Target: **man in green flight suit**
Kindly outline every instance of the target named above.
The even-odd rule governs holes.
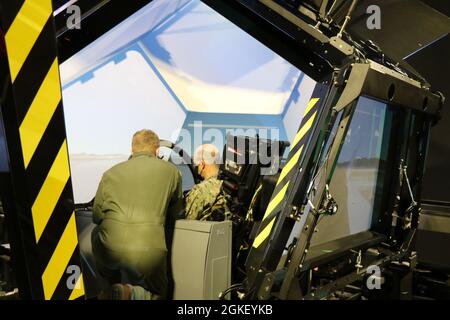
[[[186,196],[186,219],[199,220],[217,220],[211,216],[216,208],[221,208],[224,214],[224,219],[227,219],[229,215],[229,211],[226,204],[226,200],[222,192],[222,181],[218,179],[219,167],[219,151],[213,144],[205,144],[198,147],[194,154],[193,161],[198,174],[202,177],[203,181],[192,188]]]
[[[106,278],[111,286],[105,298],[112,299],[149,299],[156,297],[163,298],[167,297],[168,289],[167,264],[166,224],[178,218],[178,214],[183,211],[181,177],[177,168],[172,164],[157,158],[159,147],[159,138],[152,130],[142,130],[135,133],[132,140],[132,155],[129,160],[115,166],[104,173],[96,194],[93,210],[93,222],[98,225],[93,231],[92,236],[93,253],[99,273]],[[130,284],[123,286],[121,275],[125,275]]]

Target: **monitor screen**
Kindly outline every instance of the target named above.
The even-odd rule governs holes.
[[[346,135],[334,167],[330,162],[326,167],[332,172],[326,172],[327,177],[331,173],[329,189],[331,195],[338,204],[338,212],[333,216],[323,215],[319,218],[316,231],[313,235],[311,242],[312,247],[373,229],[373,219],[379,217],[385,189],[386,173],[392,165],[389,159],[391,155],[390,148],[393,141],[392,137],[399,134],[400,125],[394,125],[394,121],[404,119],[402,110],[380,101],[362,96],[358,100]],[[324,163],[336,134],[343,112],[342,110],[335,122],[330,135],[326,142],[321,163]],[[306,215],[303,215],[301,221],[297,223],[291,235],[290,242],[294,237],[298,237],[306,219]]]
[[[360,97],[353,116],[330,182],[330,192],[339,206],[338,212],[335,216],[323,217],[318,226],[319,231],[312,243],[317,244],[340,238],[370,229],[372,224],[372,217],[376,208],[377,194],[383,187],[379,175],[383,173],[383,168],[386,164],[387,151],[386,144],[390,142],[389,108],[387,104],[366,98]]]
[[[155,0],[99,38],[63,63],[60,68],[63,88],[63,100],[75,203],[86,203],[93,199],[102,174],[117,163],[128,160],[131,150],[131,139],[134,132],[144,128],[152,129],[163,139],[176,143],[190,155],[202,143],[213,143],[222,151],[228,134],[254,136],[270,139],[292,141],[299,127],[303,113],[317,83],[294,66],[199,0],[185,0],[173,1]],[[194,181],[187,169],[178,163],[183,174],[183,186],[186,191],[192,186]]]

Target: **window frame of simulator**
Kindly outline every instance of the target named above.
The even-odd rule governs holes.
[[[431,91],[430,85],[413,71],[391,60],[371,41],[363,41],[345,30],[358,1],[335,1],[201,0],[206,4],[315,80],[317,84],[283,169],[267,181],[262,177],[257,184],[253,180],[253,199],[259,185],[270,190],[271,199],[264,199],[255,214],[253,231],[248,235],[250,242],[236,283],[222,294],[221,298],[234,291],[244,300],[263,299],[332,299],[385,298],[402,299],[411,297],[411,274],[416,262],[416,255],[413,249],[421,208],[420,194],[431,127],[438,121],[444,98],[440,93]],[[390,137],[388,154],[389,166],[378,176],[377,185],[382,182],[384,187],[380,195],[383,204],[375,210],[369,230],[332,241],[324,245],[310,246],[320,218],[338,214],[339,206],[329,188],[333,173],[354,115],[360,97],[382,102],[388,108],[400,113],[396,135]],[[23,221],[31,221],[31,208],[19,208],[22,203],[29,204],[26,195],[18,192],[18,186],[28,187],[22,160],[8,164],[8,171],[2,174],[1,188],[12,252],[16,257],[14,270],[21,298],[44,298],[41,260],[32,258],[39,257],[39,249],[34,238],[33,224],[27,225]],[[98,1],[99,6],[90,8],[82,20],[83,30],[69,30],[62,25],[63,16],[56,16],[57,37],[61,63],[117,24],[150,2],[129,0],[124,11],[122,2]],[[11,92],[8,99],[1,102],[2,138],[8,147],[8,161],[22,159],[15,103]],[[380,290],[369,290],[365,282],[371,275],[372,266],[379,268],[387,284]],[[337,2],[340,13],[345,12],[345,18],[338,23],[334,16]],[[163,145],[171,148],[184,159],[185,154],[169,141]],[[300,219],[305,222],[299,231],[293,232]],[[236,178],[230,175],[221,167],[221,177]],[[57,125],[65,139],[64,123]],[[73,196],[65,199],[73,210]],[[6,54],[1,57],[0,64],[7,64]],[[102,12],[106,12],[111,19],[102,19]],[[77,207],[83,211],[87,209],[86,204]],[[7,214],[18,211],[21,215]],[[61,296],[72,295],[64,291]],[[288,242],[293,234],[295,240]],[[80,5],[89,2],[80,0]],[[189,166],[195,180],[193,168]]]

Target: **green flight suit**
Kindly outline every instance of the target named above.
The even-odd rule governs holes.
[[[167,269],[167,250],[165,226],[168,221],[174,221],[183,208],[182,195],[181,175],[177,168],[172,164],[152,156],[148,153],[137,153],[128,160],[117,165],[105,172],[99,185],[95,199],[93,210],[93,222],[98,225],[92,233],[92,240],[93,252],[98,270],[110,283],[121,282],[120,271],[132,285],[144,285],[150,292],[166,297],[168,288]]]

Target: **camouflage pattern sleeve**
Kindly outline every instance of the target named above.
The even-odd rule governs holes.
[[[201,191],[201,184],[198,184],[193,187],[189,192],[186,198],[186,219],[196,220],[198,219],[198,215],[201,210],[199,208],[200,206],[203,207],[203,204],[199,203],[202,202],[202,198],[200,196],[202,192]]]
[[[215,178],[210,178],[193,187],[186,197],[186,219],[200,220],[211,207],[216,200],[220,192],[222,182]]]

